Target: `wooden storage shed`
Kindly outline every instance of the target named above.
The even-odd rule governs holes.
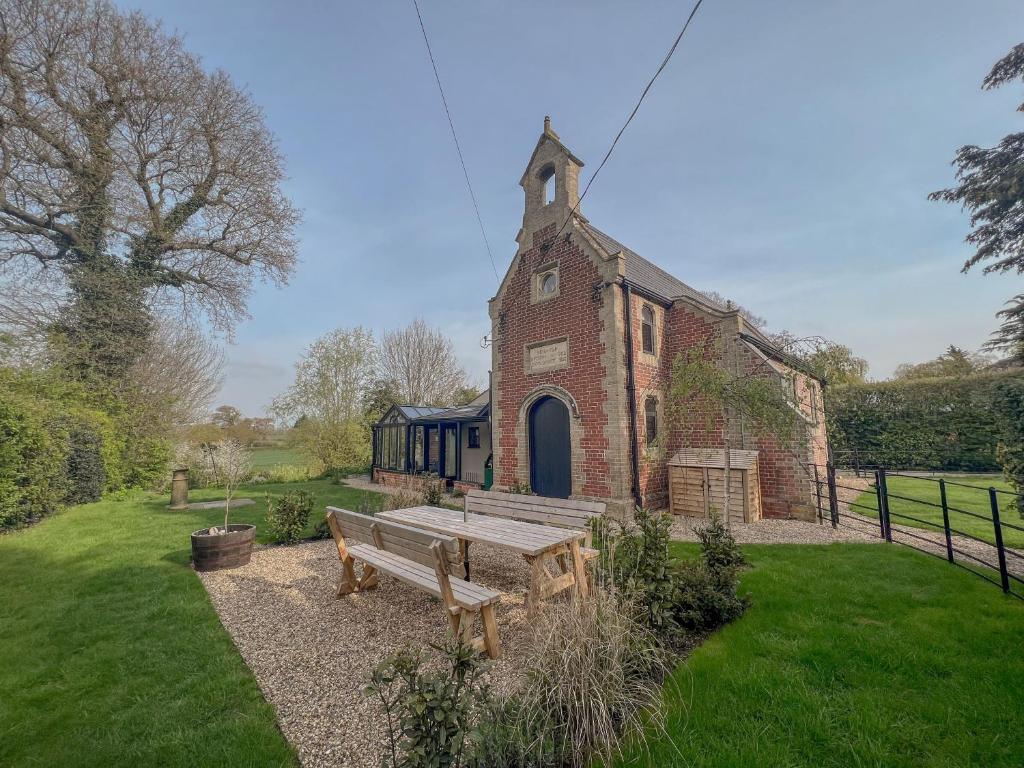
[[[713,509],[720,517],[724,509],[725,493],[725,449],[683,449],[669,461],[669,509],[674,514],[696,517],[709,517]],[[752,522],[761,519],[761,501],[758,470],[758,450],[730,450],[730,518],[734,521]]]

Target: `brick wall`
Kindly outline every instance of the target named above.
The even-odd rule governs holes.
[[[427,475],[414,475],[374,468],[373,473],[373,481],[381,485],[405,489],[417,492],[425,493],[430,484],[439,482],[438,478]]]
[[[521,251],[515,271],[506,279],[496,310],[498,315],[495,351],[501,367],[495,386],[496,412],[500,414],[494,425],[500,456],[494,484],[506,488],[517,482],[529,483],[526,437],[521,410],[529,394],[541,386],[556,387],[571,395],[579,414],[569,414],[573,445],[573,495],[606,499],[612,495],[607,452],[609,442],[603,431],[607,424],[604,353],[603,291],[599,289],[603,277],[597,266],[572,237],[553,240],[555,224],[535,233],[531,246]],[[569,367],[534,374],[526,370],[527,347],[538,342],[562,338],[567,339]],[[539,267],[557,263],[559,286],[557,297],[534,302],[531,283]]]
[[[478,490],[482,488],[482,484],[468,481],[453,481],[453,490],[465,493],[471,490]]]

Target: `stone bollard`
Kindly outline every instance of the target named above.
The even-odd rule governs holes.
[[[174,470],[172,474],[171,497],[171,502],[168,509],[175,510],[182,510],[188,508],[188,468],[179,468]]]

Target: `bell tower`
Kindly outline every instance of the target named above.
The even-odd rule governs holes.
[[[523,223],[523,235],[528,236],[554,222],[560,227],[579,200],[579,170],[585,165],[561,142],[557,133],[552,129],[550,117],[544,117],[544,128],[520,182],[525,194],[525,203]]]

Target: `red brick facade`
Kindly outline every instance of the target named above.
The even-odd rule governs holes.
[[[636,273],[639,257],[596,230],[572,208],[578,203],[577,182],[580,163],[546,126],[521,182],[527,198],[518,251],[490,307],[493,340],[492,418],[495,489],[531,482],[528,417],[533,404],[548,396],[562,401],[570,414],[572,497],[604,500],[623,510],[632,506],[635,491],[643,505],[661,509],[667,502],[667,460],[683,447],[724,447],[724,417],[681,422],[667,418],[665,403],[672,364],[679,354],[695,348],[730,368],[775,378],[782,387],[790,377],[807,422],[806,438],[795,447],[756,437],[742,419],[729,417],[730,446],[758,450],[763,515],[767,517],[811,517],[814,486],[806,465],[824,460],[825,436],[819,384],[770,358],[739,334],[756,335],[734,309],[718,307],[644,261]],[[667,279],[680,295],[658,296],[641,283]],[[653,315],[653,352],[644,351],[643,317],[645,309]],[[659,438],[648,445],[646,426],[650,409]],[[630,356],[633,362],[634,384],[633,414],[630,409],[628,374]],[[555,175],[554,200],[543,199],[544,182]],[[638,471],[634,484],[631,442],[634,422]],[[627,334],[627,295],[630,330]]]

